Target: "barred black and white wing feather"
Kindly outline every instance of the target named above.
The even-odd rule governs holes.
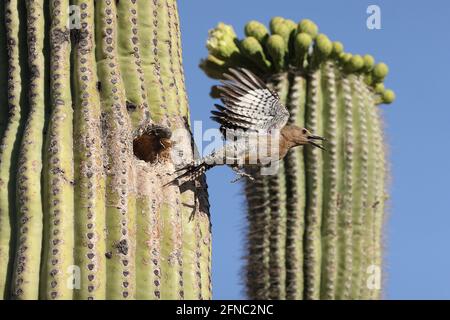
[[[222,81],[222,85],[217,87],[220,91],[220,98],[224,106],[219,105],[215,105],[218,111],[212,111],[212,119],[220,124],[222,133],[227,130],[234,130],[241,129],[245,131],[249,131],[268,132],[274,129],[280,129],[285,126],[289,117],[289,112],[281,102],[278,94],[269,89],[262,80],[248,70],[243,69],[229,69],[230,73],[224,75],[226,80]]]
[[[224,146],[207,156],[192,162],[175,172],[186,171],[167,184],[171,184],[182,179],[189,181],[195,180],[209,169],[218,164],[226,164],[226,158],[230,155],[236,155],[237,158],[242,157],[247,154],[249,145],[244,141],[237,142],[231,139],[241,134],[239,129],[248,132],[256,132],[261,134],[268,133],[272,130],[283,128],[287,123],[289,116],[289,112],[281,103],[278,95],[267,87],[263,81],[246,69],[229,69],[229,74],[224,75],[226,80],[222,81],[222,85],[218,87],[220,91],[220,98],[224,106],[216,105],[217,111],[212,111],[213,116],[211,118],[216,121],[221,125],[220,129],[225,138],[230,138]]]

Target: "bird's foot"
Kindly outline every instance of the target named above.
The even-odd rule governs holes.
[[[231,181],[231,183],[235,183],[239,181],[244,178],[248,178],[249,180],[254,181],[255,179],[253,176],[243,171],[238,170],[234,170],[236,173],[236,178]]]

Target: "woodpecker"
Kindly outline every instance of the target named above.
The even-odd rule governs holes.
[[[216,110],[212,111],[211,119],[219,123],[221,132],[224,137],[224,146],[204,157],[179,168],[176,172],[186,171],[173,180],[178,181],[185,179],[191,181],[196,179],[208,170],[217,165],[229,165],[239,176],[233,182],[245,177],[252,179],[254,178],[244,170],[249,167],[270,165],[272,162],[282,160],[291,148],[304,145],[310,145],[324,150],[323,146],[316,142],[325,138],[312,134],[307,128],[301,128],[295,125],[287,124],[290,114],[286,108],[280,101],[278,94],[267,87],[261,79],[245,68],[234,69],[230,68],[228,73],[224,74],[224,79],[221,85],[217,87],[220,93],[219,97],[224,106],[216,104]]]

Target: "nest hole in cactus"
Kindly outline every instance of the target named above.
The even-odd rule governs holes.
[[[160,161],[164,161],[170,158],[170,154],[173,143],[171,139],[172,133],[170,129],[166,127],[159,125],[150,124],[145,127],[141,132],[133,141],[133,151],[135,156],[139,159],[149,163],[154,163]]]

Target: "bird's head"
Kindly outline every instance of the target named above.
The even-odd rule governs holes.
[[[320,136],[314,135],[306,128],[301,128],[296,126],[292,126],[291,129],[291,138],[295,144],[296,145],[311,145],[320,149],[325,150],[325,148],[321,145],[316,142],[318,141],[323,141],[326,139]]]

